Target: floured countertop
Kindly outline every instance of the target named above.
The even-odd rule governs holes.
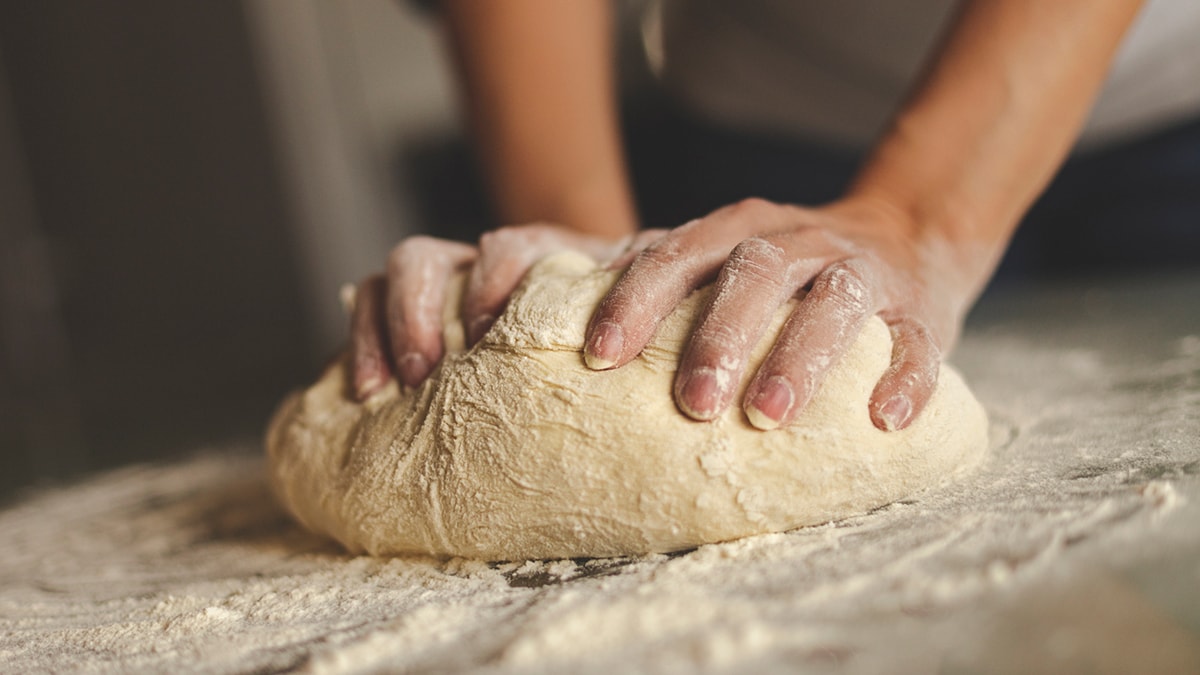
[[[293,526],[270,498],[253,443],[162,466],[132,467],[28,498],[0,513],[0,672],[304,672],[333,673],[436,671],[532,672],[693,671],[726,672],[1200,672],[1200,276],[1153,281],[1060,287],[1052,291],[1004,293],[985,301],[954,358],[992,417],[992,456],[980,471],[963,482],[844,521],[666,556],[505,564],[353,557]]]

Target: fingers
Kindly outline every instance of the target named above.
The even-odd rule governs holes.
[[[942,353],[928,328],[918,321],[903,320],[890,325],[893,346],[891,364],[876,386],[868,406],[872,421],[878,429],[892,431],[907,428],[926,406],[936,387]]]
[[[469,275],[462,311],[468,344],[475,344],[490,328],[502,311],[509,297],[531,266],[544,255],[564,245],[540,226],[507,227],[486,233],[479,240],[479,256]]]
[[[820,257],[803,257],[787,249],[794,248],[795,242],[776,242],[768,238],[749,238],[736,247],[721,270],[710,300],[682,356],[675,387],[676,401],[682,411],[693,419],[706,420],[714,418],[729,406],[740,382],[750,353],[767,329],[777,308],[789,299],[817,273],[826,262]]]
[[[633,359],[648,343],[660,321],[693,290],[714,277],[738,242],[754,234],[767,233],[785,227],[794,215],[794,209],[752,199],[719,210],[703,219],[692,221],[671,231],[636,255],[625,272],[602,301],[592,318],[585,339],[584,359],[590,368],[601,370],[621,366]]]
[[[500,229],[481,238],[480,249],[460,243],[421,236],[405,239],[389,254],[386,278],[374,277],[362,283],[357,294],[352,321],[355,395],[362,400],[380,389],[394,373],[405,386],[416,387],[427,377],[444,354],[443,315],[449,279],[460,268],[475,261],[464,296],[463,317],[469,339],[473,344],[486,332],[529,267],[547,253],[566,248],[574,248],[600,258],[610,258],[621,249],[617,243],[568,231],[558,226],[537,224]]]
[[[604,369],[624,366],[645,348],[661,320],[697,287],[717,276],[713,292],[682,355],[675,385],[675,399],[682,412],[698,420],[712,420],[731,404],[754,346],[760,341],[778,308],[811,280],[812,289],[791,313],[771,350],[748,385],[742,407],[753,426],[768,430],[790,423],[810,401],[828,372],[856,341],[866,319],[878,313],[906,318],[889,321],[893,335],[893,364],[878,383],[869,404],[872,423],[882,430],[905,429],[925,407],[936,385],[941,350],[922,310],[921,260],[905,247],[885,221],[868,228],[835,209],[803,209],[750,199],[666,233],[648,233],[610,263],[609,269],[629,266],[593,314],[585,338],[584,357],[589,368]]]
[[[442,315],[449,278],[455,271],[475,258],[476,254],[474,247],[459,243],[426,237],[413,237],[403,241],[391,252],[387,265],[386,325],[390,340],[393,369],[404,386],[415,387],[425,379],[443,355],[442,332]]]
[[[361,282],[355,294],[351,316],[351,341],[352,385],[357,400],[364,400],[383,387],[391,375],[383,336],[385,332],[384,313],[384,299],[386,284],[382,276],[376,275]]]
[[[585,338],[585,362],[591,369],[602,370],[623,365],[636,356],[648,342],[659,322],[693,290],[718,270],[728,251],[698,251],[688,231],[696,228],[700,221],[693,221],[660,240],[636,256],[628,268],[601,302],[590,322]]]
[[[790,316],[771,351],[756,373],[745,394],[744,410],[751,424],[760,429],[769,430],[788,424],[811,399],[831,366],[838,362],[858,336],[864,322],[877,311],[877,292],[870,268],[859,258],[831,264],[814,279],[812,289]]]
[[[530,268],[548,254],[565,249],[574,249],[602,259],[612,256],[619,248],[619,243],[579,234],[555,225],[534,224],[502,228],[482,235],[479,244],[479,256],[472,269],[464,296],[463,317],[469,344],[474,344],[482,338],[502,312],[509,298]]]

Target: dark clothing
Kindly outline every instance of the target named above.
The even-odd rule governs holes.
[[[999,279],[1200,265],[1200,118],[1136,140],[1072,155],[1023,221],[997,275]],[[640,209],[647,227],[672,227],[745,197],[754,196],[781,202],[816,205],[838,198],[853,177],[862,155],[850,150],[732,131],[669,109],[629,125],[628,148]]]

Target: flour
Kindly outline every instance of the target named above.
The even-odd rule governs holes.
[[[1196,334],[1194,319],[1158,324],[1132,310],[1103,326],[1080,321],[1068,311],[1073,295],[1042,306],[1061,323],[1004,320],[969,331],[956,356],[993,418],[989,460],[958,482],[837,522],[664,555],[512,563],[354,556],[292,524],[270,496],[256,442],[236,453],[214,452],[169,465],[129,468],[27,498],[0,513],[0,672],[104,673],[155,672],[263,673],[295,669],[312,673],[437,672],[712,672],[911,673],[934,672],[1104,672],[1118,663],[1128,672],[1200,672],[1200,416],[1200,353],[1183,337]],[[1181,307],[1200,290],[1153,294]]]
[[[583,365],[582,343],[588,319],[618,275],[570,251],[546,258],[532,269],[491,331],[469,351],[448,350],[439,369],[416,391],[390,387],[362,404],[349,397],[347,364],[334,364],[313,387],[284,404],[272,423],[267,443],[273,481],[284,504],[305,524],[357,551],[385,554],[459,555],[494,560],[620,555],[670,551],[845,518],[909,496],[961,474],[978,464],[987,445],[986,416],[954,370],[943,368],[926,411],[907,429],[885,433],[869,419],[868,400],[892,353],[888,329],[877,317],[866,323],[793,424],[767,433],[750,426],[738,405],[711,421],[698,423],[677,411],[670,393],[680,350],[706,299],[704,291],[692,295],[663,321],[645,353],[619,369],[597,372]],[[789,302],[764,321],[765,336],[751,356],[752,365],[761,362],[795,305]],[[744,391],[754,370],[737,363],[716,369],[716,378],[740,378],[729,386]],[[447,308],[460,306],[452,293]]]

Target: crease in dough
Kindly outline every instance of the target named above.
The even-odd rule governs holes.
[[[868,419],[867,400],[891,358],[890,334],[881,319],[868,320],[853,347],[831,371],[808,407],[791,426],[766,433],[752,428],[737,405],[712,422],[696,422],[682,415],[673,404],[672,385],[678,353],[707,291],[695,292],[663,322],[650,346],[629,364],[613,371],[590,371],[581,358],[583,335],[591,313],[616,277],[580,253],[564,252],[546,258],[531,270],[502,315],[478,346],[465,350],[457,316],[463,280],[452,285],[445,312],[447,356],[421,388],[406,392],[393,383],[362,405],[349,396],[347,361],[339,358],[310,389],[289,396],[269,424],[267,447],[272,484],[280,500],[303,525],[340,541],[349,551],[376,554],[420,554],[506,560],[660,553],[857,515],[939,484],[977,465],[988,447],[986,414],[955,371],[943,364],[932,401],[906,431],[879,432]],[[752,357],[740,388],[744,388],[792,308],[782,307]]]

